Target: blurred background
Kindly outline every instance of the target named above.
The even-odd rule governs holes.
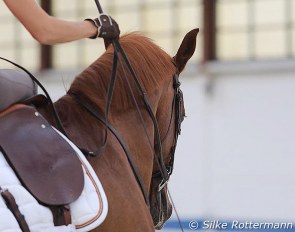
[[[141,31],[152,39],[171,55],[175,54],[185,34],[190,30],[197,27],[201,30],[198,36],[196,52],[181,77],[182,87],[184,93],[187,118],[184,122],[176,154],[175,169],[170,182],[170,190],[184,229],[189,231],[189,221],[198,221],[200,225],[206,220],[217,220],[227,222],[234,220],[258,222],[295,222],[295,40],[295,0],[101,0],[104,11],[113,16],[119,24],[122,32]],[[0,5],[0,55],[18,63],[35,73],[48,89],[54,99],[64,94],[74,77],[104,52],[104,46],[102,40],[87,40],[54,46],[40,46],[14,18],[1,0]],[[39,2],[49,13],[57,17],[70,20],[78,20],[97,16],[97,11],[93,0],[44,0]],[[163,231],[180,231],[174,214]],[[9,66],[1,61],[0,68]]]

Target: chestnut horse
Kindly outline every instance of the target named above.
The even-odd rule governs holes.
[[[167,186],[162,191],[162,201],[159,201],[158,187],[161,179],[152,178],[152,174],[158,171],[158,166],[154,160],[154,147],[150,146],[149,139],[155,147],[155,136],[153,123],[143,103],[134,83],[130,80],[130,85],[138,102],[146,128],[142,126],[126,81],[124,75],[124,65],[118,67],[116,81],[108,119],[109,123],[120,134],[132,156],[149,196],[150,208],[146,204],[143,195],[121,145],[112,133],[108,133],[108,140],[104,152],[96,157],[88,157],[88,160],[102,183],[108,199],[109,207],[108,214],[105,220],[95,231],[112,232],[116,231],[125,232],[135,231],[146,232],[161,228],[171,215],[172,209],[167,192]],[[198,28],[187,33],[175,57],[171,57],[149,39],[139,34],[131,33],[120,38],[120,43],[124,49],[150,104],[157,121],[163,143],[163,160],[168,166],[171,148],[175,142],[175,129],[173,77],[181,73],[188,61],[194,53]],[[103,114],[105,108],[108,85],[112,71],[113,47],[109,46],[104,54],[78,76],[76,77],[66,95],[62,97],[54,104],[66,132],[71,140],[79,147],[96,150],[104,143],[105,133],[105,126],[88,112],[72,97],[77,96],[87,102],[99,112]],[[55,124],[47,108],[39,109],[49,121]],[[181,117],[184,118],[184,109],[181,109]],[[148,136],[144,134],[146,129]]]

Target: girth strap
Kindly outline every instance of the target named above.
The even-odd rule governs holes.
[[[71,224],[71,218],[70,209],[69,205],[65,205],[63,206],[49,206],[49,208],[51,211],[53,215],[53,217],[54,225],[57,226],[67,225]]]
[[[13,196],[8,190],[4,190],[4,191],[0,189],[2,198],[3,198],[8,208],[14,216],[18,223],[20,227],[23,232],[30,232],[28,225],[24,217],[21,213],[16,202],[14,197]]]

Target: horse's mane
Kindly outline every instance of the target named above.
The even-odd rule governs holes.
[[[167,80],[175,73],[176,69],[172,59],[168,54],[155,44],[148,38],[138,33],[131,33],[121,37],[120,42],[125,51],[132,66],[145,92],[148,94],[157,90],[163,83],[163,81]],[[113,62],[113,50],[112,46],[109,46],[106,52],[80,74],[78,76],[74,81],[70,88],[69,92],[75,93],[86,97],[95,104],[101,104],[103,99],[105,100]],[[125,108],[133,104],[131,100],[131,96],[124,78],[124,72],[118,63],[117,77],[113,102],[118,103],[119,106]],[[133,81],[130,81],[133,89],[136,89]],[[124,68],[128,74],[128,79],[131,80],[130,76],[126,68]]]

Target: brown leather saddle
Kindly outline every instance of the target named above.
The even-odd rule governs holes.
[[[83,189],[84,183],[84,177],[80,161],[75,152],[72,148],[33,107],[22,105],[15,110],[8,111],[0,116],[0,149],[22,183],[33,196],[42,204],[50,206],[58,206],[67,205],[77,199],[80,195]]]

